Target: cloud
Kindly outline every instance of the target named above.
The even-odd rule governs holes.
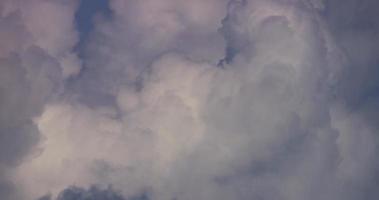
[[[79,187],[72,186],[72,187],[67,188],[60,193],[56,199],[57,200],[125,200],[125,198],[121,195],[114,191],[110,188],[104,189],[100,189],[95,186],[93,186],[87,190]],[[47,195],[47,196],[42,197],[38,200],[51,200],[51,196]],[[135,198],[132,200],[144,200],[143,196],[142,198]]]
[[[8,172],[8,168],[13,168],[15,165],[20,163],[23,158],[29,151],[39,140],[38,130],[33,121],[33,118],[42,112],[43,106],[48,99],[52,98],[51,93],[59,88],[59,80],[61,75],[59,66],[51,58],[38,48],[31,48],[24,52],[18,56],[12,56],[0,60],[1,66],[0,72],[1,96],[1,102],[0,107],[2,112],[0,120],[1,134],[1,143],[0,168]],[[0,173],[4,173],[1,169]]]
[[[0,120],[0,195],[2,199],[20,199],[19,191],[13,179],[15,168],[38,153],[33,149],[40,139],[39,131],[33,119],[38,116],[43,112],[44,106],[47,102],[57,97],[62,87],[63,78],[66,66],[62,65],[66,59],[63,54],[68,55],[68,47],[64,46],[70,39],[62,38],[56,34],[48,31],[54,29],[64,35],[69,36],[68,31],[62,30],[58,30],[53,27],[41,27],[44,21],[51,26],[58,23],[60,27],[64,25],[63,21],[58,20],[65,17],[57,13],[48,13],[52,10],[49,6],[41,10],[35,10],[31,1],[26,2],[18,1],[6,1],[0,2],[0,36],[1,40],[0,51],[0,110],[1,108]],[[40,12],[45,13],[45,17],[41,17]],[[43,41],[39,37],[45,34]],[[40,32],[42,28],[45,33]],[[35,4],[39,1],[33,1]],[[43,6],[41,1],[39,5]]]
[[[6,1],[2,5],[0,25],[10,28],[0,32],[0,37],[7,38],[0,49],[1,63],[0,83],[3,99],[0,104],[3,113],[12,113],[0,118],[1,137],[6,139],[0,155],[0,193],[16,195],[18,199],[61,200],[100,199],[152,199],[156,200],[179,199],[183,200],[202,199],[214,200],[247,199],[338,200],[375,199],[378,195],[376,190],[378,165],[375,158],[378,146],[376,135],[377,129],[377,60],[375,56],[376,40],[375,2],[369,0],[361,1],[349,0],[343,5],[336,1],[306,0],[212,0],[200,1],[148,0],[143,2],[131,0],[109,0],[112,18],[96,18],[84,44],[78,37],[75,28],[76,1],[57,1],[37,1],[23,5]],[[82,44],[79,57],[73,50],[76,44]],[[46,10],[48,19],[39,14]],[[114,189],[105,189],[110,184]]]

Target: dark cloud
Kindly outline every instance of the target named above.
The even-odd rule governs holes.
[[[58,60],[45,49],[33,43],[33,37],[25,21],[25,17],[22,9],[17,8],[19,1],[2,1],[0,4],[0,36],[1,40],[0,51],[0,195],[1,199],[8,200],[21,199],[20,191],[12,176],[19,165],[28,160],[36,154],[35,148],[40,140],[40,136],[38,128],[34,121],[42,112],[46,103],[50,100],[52,100],[58,95],[61,88],[62,78],[62,69]]]
[[[226,43],[225,56],[219,63],[220,66],[224,66],[226,64],[230,64],[235,56],[247,46],[252,42],[250,41],[246,41],[244,36],[242,35],[243,33],[237,31],[232,27],[237,25],[236,22],[238,20],[238,16],[239,12],[234,11],[240,9],[245,6],[249,2],[245,0],[242,1],[229,1],[227,8],[227,15],[222,21],[222,28],[219,29],[220,33],[224,36]]]
[[[93,186],[88,189],[81,188],[79,187],[72,186],[67,188],[61,192],[60,193],[55,200],[149,200],[149,199],[146,194],[139,195],[134,197],[126,198],[125,198],[119,193],[115,191],[111,188],[109,187],[105,189],[100,189],[99,187]],[[52,200],[52,199],[51,195],[47,195],[37,199],[40,200]]]
[[[58,88],[60,76],[60,70],[58,65],[47,55],[37,48],[32,48],[19,55],[14,55],[8,58],[0,59],[0,108],[1,112],[0,117],[0,169],[16,167],[39,141],[39,135],[38,130],[32,119],[40,114],[46,101],[51,98],[50,94]],[[7,193],[12,191],[6,183],[2,183],[9,189],[3,189],[0,195],[6,198],[3,192]],[[0,178],[6,176],[1,174],[5,171],[0,170]]]
[[[379,71],[379,60],[375,52],[379,51],[379,22],[375,19],[379,9],[379,4],[377,1],[367,0],[360,1],[354,0],[349,0],[341,4],[337,1],[327,1],[324,15],[333,36],[339,46],[345,57],[345,61],[340,84],[339,89],[338,97],[342,98],[351,108],[355,110],[369,102],[373,98],[377,98],[379,94],[379,81],[378,77]]]
[[[379,151],[379,139],[378,135],[379,127],[379,123],[378,119],[379,108],[377,103],[379,98],[379,60],[377,55],[379,44],[379,22],[375,19],[379,11],[379,2],[370,0],[365,0],[361,1],[351,0],[345,1],[342,5],[339,1],[326,1],[326,9],[323,14],[330,29],[333,37],[338,45],[340,46],[344,56],[344,66],[339,75],[339,80],[335,87],[337,101],[348,110],[349,115],[357,117],[364,121],[365,125],[354,123],[350,125],[356,132],[351,134],[358,140],[364,140],[363,137],[371,137],[373,144],[372,154],[377,154]],[[379,163],[376,159],[371,157],[367,163],[362,165],[367,165],[366,172],[367,175],[363,175],[356,181],[351,180],[345,184],[352,189],[347,193],[351,195],[356,199],[376,199],[379,195],[378,190],[373,188],[379,188]],[[365,149],[365,144],[361,144],[357,142],[354,148],[359,149]],[[369,136],[364,134],[364,129],[370,129],[373,135]],[[357,149],[355,153],[360,152]]]

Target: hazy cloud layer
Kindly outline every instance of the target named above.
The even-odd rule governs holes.
[[[378,138],[379,89],[377,48],[379,40],[378,5],[374,0],[323,1],[318,0],[114,0],[93,3],[92,7],[87,1],[63,0],[4,0],[0,4],[0,196],[5,200],[122,200],[126,199],[181,200],[279,199],[284,200],[336,200],[377,199],[379,183]]]

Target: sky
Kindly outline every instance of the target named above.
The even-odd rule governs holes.
[[[375,0],[234,0],[0,0],[0,200],[263,200],[375,200],[379,198],[379,59],[379,2]]]

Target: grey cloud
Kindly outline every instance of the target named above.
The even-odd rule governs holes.
[[[16,55],[5,59],[0,60],[1,70],[0,74],[1,101],[0,108],[2,112],[0,116],[0,133],[1,143],[0,148],[1,152],[0,157],[0,169],[5,168],[12,168],[19,164],[32,148],[39,140],[38,130],[32,120],[34,116],[38,116],[42,111],[44,103],[50,98],[50,94],[58,87],[58,82],[60,75],[60,68],[53,62],[49,61],[49,57],[43,54],[40,54],[39,49],[32,49],[21,56]],[[5,173],[2,169],[0,173]],[[34,57],[38,60],[33,61]]]
[[[324,13],[327,22],[336,41],[344,53],[346,61],[346,65],[342,74],[339,97],[343,98],[349,106],[356,107],[365,104],[365,101],[373,97],[377,97],[378,81],[377,77],[378,71],[378,60],[375,52],[378,52],[378,39],[379,23],[374,17],[378,11],[378,2],[374,1],[360,1],[350,0],[341,5],[336,1],[328,1],[326,5],[326,9]]]
[[[44,196],[39,200],[126,199],[184,200],[203,199],[212,200],[247,199],[336,200],[375,199],[378,195],[376,189],[378,182],[378,163],[375,158],[378,151],[377,129],[377,59],[375,55],[377,24],[374,18],[376,9],[374,1],[348,1],[343,5],[336,1],[300,0],[248,0],[244,1],[200,0],[146,0],[143,4],[138,1],[112,0],[110,4],[112,19],[97,18],[93,31],[87,39],[81,58],[84,66],[80,72],[61,77],[62,64],[60,56],[53,53],[49,45],[18,50],[13,59],[5,58],[4,63],[21,67],[4,69],[1,85],[12,85],[5,93],[4,113],[17,113],[10,119],[4,117],[2,124],[14,124],[12,131],[35,128],[34,134],[22,130],[19,137],[12,133],[7,140],[22,144],[25,150],[19,149],[19,155],[0,154],[0,161],[6,163],[3,175],[7,177],[10,163],[20,162],[11,178],[21,189],[25,196],[36,198],[50,191],[51,195]],[[43,151],[26,162],[19,161],[39,141],[38,146]],[[118,193],[111,189],[87,188],[94,184],[102,186],[112,185]],[[11,191],[9,181],[1,182],[5,191]],[[45,140],[39,140],[38,130]],[[4,151],[14,151],[9,146]]]
[[[352,189],[347,193],[357,199],[375,199],[379,195],[376,189],[378,186],[379,162],[373,157],[378,151],[378,122],[377,117],[378,109],[377,105],[379,80],[377,75],[379,71],[379,61],[375,52],[378,52],[378,36],[379,26],[378,21],[374,19],[378,12],[378,1],[360,1],[350,0],[342,3],[335,1],[327,1],[324,14],[327,23],[336,42],[340,46],[344,56],[344,67],[338,77],[338,82],[335,89],[336,93],[336,100],[340,106],[345,108],[347,113],[343,123],[349,123],[350,131],[346,131],[345,137],[358,142],[354,146],[352,141],[349,147],[355,149],[350,151],[349,159],[353,167],[353,162],[361,162],[360,167],[355,166],[357,169],[350,173],[356,173],[357,181],[349,180],[346,181],[346,185]],[[363,157],[369,157],[366,161],[362,162]],[[369,143],[367,140],[373,140]]]
[[[238,12],[234,12],[236,10],[247,5],[248,1],[231,1],[228,3],[227,10],[227,15],[222,21],[222,28],[219,29],[220,33],[222,33],[223,34],[226,41],[225,58],[221,59],[218,65],[222,66],[225,64],[230,64],[234,57],[238,52],[243,50],[244,47],[249,45],[250,41],[247,41],[242,38],[247,38],[239,34],[244,34],[240,32],[238,32],[232,27],[237,25],[236,23]]]
[[[122,196],[111,189],[102,190],[97,188],[98,187],[91,187],[90,189],[86,190],[81,188],[75,187],[69,187],[63,191],[58,195],[57,200],[125,200]]]
[[[20,164],[32,158],[39,153],[35,148],[40,140],[40,136],[38,128],[34,120],[43,112],[45,104],[49,101],[53,100],[57,97],[62,86],[62,67],[59,60],[42,47],[35,43],[32,32],[26,23],[24,10],[18,6],[23,2],[15,1],[1,1],[0,6],[0,91],[0,194],[1,199],[8,200],[19,199],[23,198],[17,181],[15,181],[13,176],[17,168]]]
[[[139,195],[132,197],[127,198],[123,197],[120,193],[115,191],[110,187],[106,188],[107,189],[102,189],[96,186],[92,186],[88,189],[86,189],[74,186],[72,186],[65,189],[57,196],[56,200],[149,200],[149,199],[146,194]],[[46,195],[42,197],[37,200],[52,200],[52,199],[51,195]]]
[[[120,1],[110,1],[113,20],[98,18],[95,28],[88,39],[88,45],[83,47],[84,67],[79,78],[75,79],[67,87],[77,94],[79,99],[91,104],[102,104],[112,102],[114,94],[123,84],[129,84],[132,88],[137,84],[142,84],[141,74],[149,70],[151,64],[157,59],[169,52],[178,52],[186,55],[196,60],[204,60],[216,63],[222,55],[224,46],[222,37],[217,33],[217,29],[221,24],[221,20],[225,13],[224,8],[227,2],[226,0],[211,0],[191,2],[166,0],[154,1],[149,0],[145,3]],[[159,2],[160,6],[155,5]]]

